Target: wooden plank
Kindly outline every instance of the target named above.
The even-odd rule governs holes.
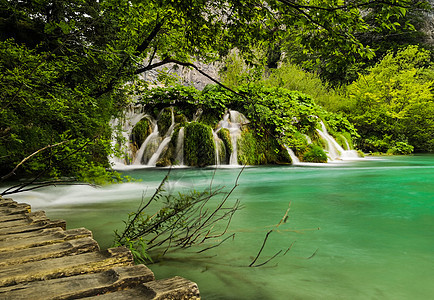
[[[51,221],[52,220],[48,219],[44,211],[36,211],[38,212],[34,212],[26,214],[25,215],[21,214],[9,215],[10,216],[20,216],[20,218],[16,218],[15,220],[10,220],[3,222],[0,223],[0,229],[3,228],[22,226],[31,225],[29,224],[44,225],[50,223]]]
[[[187,300],[199,300],[200,298],[199,290],[197,284],[181,277],[177,276],[172,278],[154,281],[150,281],[142,284],[138,287],[134,289],[127,289],[101,295],[86,298],[86,300],[133,300],[137,299],[148,300],[179,300],[183,299]]]
[[[150,269],[143,265],[135,265],[137,266],[117,267],[101,273],[81,275],[70,277],[29,283],[0,288],[0,299],[37,299],[41,300],[56,299],[74,299],[112,292],[122,288],[129,288],[137,286],[141,283],[154,280],[154,275]]]
[[[146,289],[146,294],[150,299],[157,300],[180,299],[187,299],[196,300],[200,299],[199,290],[197,284],[184,278],[176,276],[171,278],[148,282],[141,285]]]
[[[55,228],[51,228],[43,229],[33,232],[29,232],[6,235],[0,236],[0,252],[10,251],[14,251],[22,249],[35,247],[59,243],[70,240],[82,238],[87,237],[92,238],[92,233],[90,230],[83,228],[72,229],[64,231],[61,227],[57,227]]]
[[[67,228],[66,227],[66,222],[63,220],[55,220],[53,221],[48,221],[44,224],[41,225],[37,224],[30,224],[26,226],[9,227],[5,228],[0,228],[0,235],[4,235],[20,233],[33,231],[37,231],[41,229],[48,228],[59,227],[63,229]]]
[[[54,244],[31,248],[0,253],[0,267],[8,267],[14,265],[47,259],[60,257],[68,255],[74,255],[91,252],[100,250],[96,241],[88,237]]]
[[[4,215],[0,215],[0,222],[6,222],[10,221],[26,219],[27,218],[26,214],[22,213],[24,214],[18,214]]]
[[[95,252],[44,260],[5,267],[0,270],[0,286],[7,286],[27,282],[72,276],[87,273],[93,273],[105,271],[111,268],[119,266],[125,266],[132,265],[133,261],[131,252],[125,247],[109,248],[102,252]]]
[[[0,195],[0,206],[7,206],[12,204],[16,204],[16,203],[13,199],[9,198],[2,198]]]
[[[17,214],[30,213],[31,211],[31,206],[27,204],[20,204],[16,203],[18,204],[11,204],[7,206],[0,206],[0,214],[8,215],[11,214]]]

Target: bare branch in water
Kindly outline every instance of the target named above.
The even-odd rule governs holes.
[[[228,206],[228,201],[238,184],[243,168],[239,173],[233,187],[227,192],[223,192],[224,187],[218,188],[211,187],[213,183],[202,192],[193,191],[183,194],[173,195],[164,191],[164,186],[169,177],[169,172],[164,178],[152,196],[148,201],[144,201],[144,196],[137,211],[131,214],[125,224],[125,228],[121,234],[115,232],[116,238],[115,244],[120,244],[136,249],[145,240],[146,249],[141,249],[147,252],[151,250],[161,255],[165,255],[170,250],[176,250],[202,244],[208,240],[223,237],[227,232],[235,212],[241,208],[239,200]],[[146,215],[145,211],[152,202],[160,199],[164,200],[164,205],[152,215]],[[200,250],[199,253],[215,248],[236,235],[232,234],[217,244]],[[210,200],[222,194],[222,198],[212,209]]]

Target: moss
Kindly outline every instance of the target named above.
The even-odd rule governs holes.
[[[237,147],[238,145],[238,162],[241,164],[254,165],[265,164],[289,163],[291,160],[285,148],[284,150],[276,139],[268,135],[260,137],[252,131],[245,128],[242,132],[241,136],[238,140]]]
[[[320,136],[318,132],[314,132],[316,133],[312,136],[312,142],[319,145],[322,148],[326,148],[327,144],[327,142]]]
[[[341,132],[336,135],[336,142],[345,150],[349,150],[354,149],[353,143],[352,141],[351,134],[347,132]],[[348,146],[349,146],[350,149],[348,149]],[[348,145],[347,144],[348,142]]]
[[[185,138],[184,145],[185,161],[186,165],[203,167],[203,166],[215,164],[215,147],[212,130],[209,126],[197,122],[194,122],[186,124],[185,129]]]
[[[308,150],[303,156],[303,161],[308,162],[323,163],[327,162],[327,155],[321,147],[313,144],[308,146]]]
[[[136,149],[139,149],[141,145],[142,145],[146,138],[152,131],[152,129],[149,120],[145,118],[143,118],[136,124],[132,131],[131,136],[131,141]]]
[[[218,136],[222,141],[225,148],[225,157],[228,158],[229,158],[233,150],[230,133],[228,129],[224,128],[223,128],[219,130],[217,134]],[[220,161],[223,163],[223,160]]]
[[[165,107],[160,113],[157,123],[160,134],[160,136],[163,136],[167,134],[167,130],[168,130],[172,123],[172,108],[170,107]]]

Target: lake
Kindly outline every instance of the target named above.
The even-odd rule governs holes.
[[[381,157],[318,165],[246,167],[240,176],[239,185],[229,199],[232,204],[238,198],[244,208],[235,214],[228,233],[235,233],[235,238],[207,252],[196,254],[202,247],[193,248],[169,255],[163,260],[150,266],[158,279],[178,275],[196,282],[204,299],[433,299],[434,293],[434,154],[406,156]],[[128,213],[136,210],[142,198],[151,196],[162,179],[167,173],[167,169],[149,168],[123,171],[125,174],[143,181],[96,188],[85,186],[55,187],[11,196],[14,200],[31,204],[34,210],[45,210],[51,219],[61,218],[67,221],[68,228],[85,227],[93,231],[95,239],[104,247],[109,247],[113,240],[113,230],[120,228]],[[207,188],[212,180],[213,187],[224,186],[232,188],[241,168],[205,169],[172,169],[166,189],[176,192]],[[280,250],[282,254],[292,245],[286,255],[280,255],[262,267],[248,267],[260,249],[266,233],[282,219],[290,203],[289,220],[270,235],[257,263],[264,262]]]

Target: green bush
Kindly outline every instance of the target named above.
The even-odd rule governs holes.
[[[308,146],[308,150],[303,156],[303,161],[308,162],[323,163],[327,162],[327,156],[323,149],[320,146],[316,145],[310,145]]]
[[[217,134],[218,136],[222,141],[224,145],[225,153],[225,157],[228,159],[230,156],[233,150],[230,134],[229,130],[225,128],[221,128],[218,132]]]
[[[212,130],[209,126],[197,122],[194,122],[186,124],[185,129],[185,138],[184,145],[185,161],[186,165],[202,167],[215,164],[215,147]]]
[[[388,154],[396,154],[407,155],[412,153],[414,149],[414,147],[404,142],[397,142],[392,148],[387,151]]]
[[[426,69],[430,67],[430,56],[428,51],[419,49],[415,46],[410,46],[395,54],[389,53],[365,75],[361,75],[359,79],[348,87],[348,95],[351,100],[351,105],[349,109],[349,118],[355,125],[362,138],[359,144],[364,151],[381,152],[386,152],[390,149],[398,151],[400,147],[393,149],[399,143],[407,143],[413,146],[416,151],[434,151],[434,117],[434,96],[432,90],[434,86],[434,80],[428,80]],[[411,149],[406,147],[405,151]]]
[[[131,138],[131,140],[137,149],[139,149],[145,140],[148,135],[150,134],[152,129],[149,120],[145,118],[143,118],[135,125],[132,131]]]

